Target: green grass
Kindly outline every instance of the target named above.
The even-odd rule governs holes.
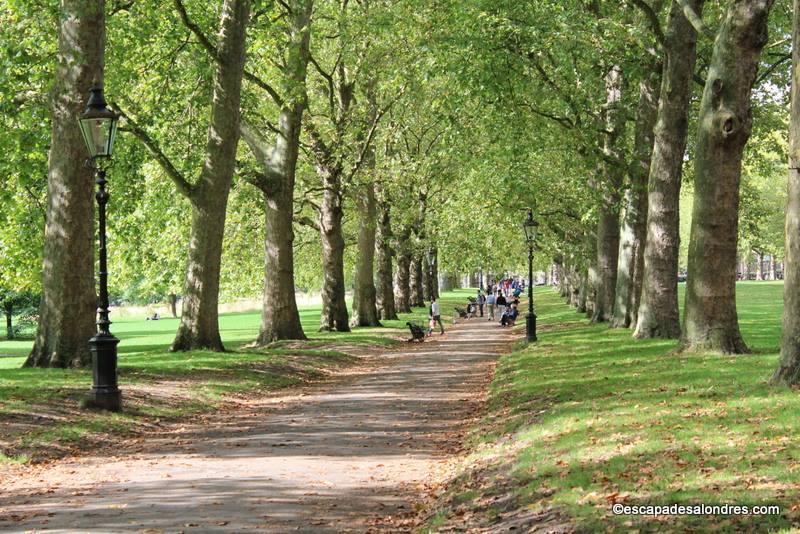
[[[658,340],[634,341],[630,331],[609,329],[606,325],[592,325],[564,304],[555,292],[543,288],[537,295],[540,332],[539,343],[500,359],[491,389],[487,414],[473,435],[475,451],[436,512],[436,523],[443,524],[443,512],[452,518],[457,510],[475,512],[490,525],[494,496],[506,494],[516,510],[558,510],[562,517],[586,531],[775,531],[798,525],[800,502],[800,449],[795,446],[800,429],[800,396],[796,390],[770,387],[766,382],[777,364],[782,306],[782,283],[756,282],[737,285],[740,323],[746,342],[755,350],[751,355],[733,356],[708,353],[676,354],[675,342]],[[612,515],[613,502],[632,504],[662,504],[729,503],[753,505],[780,504],[782,516],[670,516],[661,518]],[[478,493],[464,505],[466,488]]]
[[[122,318],[112,324],[112,331],[121,341],[119,348],[119,379],[125,410],[122,414],[97,413],[80,408],[91,385],[91,370],[26,369],[20,368],[32,345],[31,341],[0,341],[0,419],[5,435],[0,435],[0,464],[40,459],[49,454],[63,454],[80,443],[82,448],[112,431],[116,434],[138,432],[154,419],[183,417],[212,410],[227,398],[251,391],[270,391],[324,377],[331,370],[357,364],[359,360],[345,353],[349,346],[382,350],[408,335],[405,321],[426,322],[427,310],[420,307],[394,321],[384,321],[384,328],[358,328],[349,333],[318,332],[320,307],[301,307],[301,321],[309,338],[308,342],[277,342],[266,348],[250,349],[245,346],[255,339],[260,323],[260,313],[241,313],[223,314],[220,318],[221,333],[228,352],[195,351],[184,353],[169,353],[168,349],[178,325],[178,319],[147,321],[137,318]],[[471,290],[459,290],[443,294],[442,309],[465,301]]]

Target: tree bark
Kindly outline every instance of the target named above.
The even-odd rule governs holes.
[[[761,51],[767,40],[767,23],[772,0],[753,0],[730,4],[716,39],[700,109],[695,166],[695,192],[688,258],[688,269],[682,347],[716,350],[726,353],[742,353],[748,351],[739,330],[735,294],[739,191],[742,155],[752,127],[751,91],[756,78]]]
[[[24,365],[28,367],[77,367],[90,365],[91,359],[87,341],[95,334],[95,312],[97,305],[95,289],[93,236],[94,232],[94,216],[93,173],[86,165],[88,154],[77,121],[85,108],[89,91],[94,84],[103,82],[105,31],[104,0],[62,0],[58,28],[58,50],[55,82],[51,93],[52,119],[52,132],[48,174],[48,202],[46,210],[43,262],[42,295],[38,328],[35,343]]]
[[[427,258],[427,254],[422,254],[422,271],[423,291],[424,299],[429,300],[432,293],[432,277],[430,274],[432,265],[430,265]]]
[[[592,322],[603,322],[611,320],[614,308],[620,236],[620,191],[623,179],[622,156],[620,148],[625,121],[621,108],[622,82],[622,70],[615,65],[608,72],[606,78],[606,121],[607,133],[604,140],[604,155],[606,160],[602,166],[604,177],[602,188],[602,199],[599,212],[597,230],[597,254],[594,307],[592,313]]]
[[[172,351],[203,349],[224,351],[219,330],[218,316],[220,269],[227,202],[236,162],[236,154],[240,132],[240,102],[246,44],[245,34],[249,16],[250,0],[224,0],[220,19],[216,65],[210,122],[208,130],[205,159],[199,180],[189,193],[192,206],[192,225],[190,233],[188,264],[180,326],[171,347]]]
[[[411,253],[409,240],[411,233],[411,227],[405,227],[398,237],[397,249],[397,268],[395,284],[395,301],[398,313],[411,313],[411,307],[410,269],[411,265]]]
[[[378,317],[376,302],[377,291],[374,281],[374,264],[376,244],[377,209],[374,183],[370,182],[359,191],[358,202],[361,214],[358,239],[358,252],[353,299],[351,326],[381,326]]]
[[[581,271],[580,274],[578,284],[577,303],[576,310],[580,313],[585,313],[590,319],[592,314],[594,306],[594,293],[593,289],[594,285],[594,278],[596,274],[594,267],[590,267],[585,271]]]
[[[756,252],[757,265],[756,272],[756,281],[764,281],[763,268],[763,253],[759,251],[760,252]]]
[[[800,0],[793,0],[791,108],[789,126],[789,165],[787,203],[785,221],[785,251],[783,260],[784,302],[780,359],[779,365],[771,379],[772,384],[797,385],[800,381]]]
[[[177,312],[177,301],[178,299],[177,294],[173,293],[172,292],[169,296],[170,302],[170,308],[173,318],[177,318],[178,317]]]
[[[423,263],[422,256],[418,254],[413,254],[411,262],[410,274],[411,296],[411,303],[412,307],[425,307],[425,296],[423,284]]]
[[[648,67],[648,71],[640,84],[640,94],[636,117],[636,124],[634,138],[634,157],[629,169],[630,186],[625,192],[625,211],[621,232],[614,311],[612,326],[626,328],[635,323],[635,312],[641,294],[641,265],[646,234],[647,196],[647,184],[654,141],[654,129],[657,118],[658,106],[658,91],[662,66],[660,62],[654,61]]]
[[[7,302],[4,308],[6,318],[7,336],[7,340],[11,340],[15,339],[13,324],[13,304]]]
[[[349,322],[349,316],[345,300],[344,259],[345,243],[342,230],[343,208],[341,173],[341,169],[337,167],[331,168],[318,165],[317,170],[322,178],[324,190],[319,223],[322,243],[323,271],[322,306],[320,331],[335,331],[346,332],[350,331]]]
[[[264,198],[265,232],[265,275],[260,328],[256,343],[262,345],[285,339],[307,339],[301,324],[296,301],[294,274],[293,225],[294,197],[296,170],[299,153],[302,119],[306,106],[305,85],[309,55],[310,25],[313,2],[309,0],[296,0],[292,2],[289,42],[286,51],[284,73],[290,96],[283,104],[278,119],[278,131],[273,145],[269,145],[250,125],[242,124],[242,134],[263,170],[263,174],[254,184],[261,190]]]
[[[390,204],[383,191],[379,189],[379,207],[380,211],[376,249],[378,271],[377,278],[377,287],[378,307],[380,311],[380,318],[384,320],[398,320],[395,302],[393,283],[392,252],[392,240]]]
[[[434,254],[434,262],[432,271],[431,284],[431,288],[436,299],[439,299],[440,295],[439,280],[439,261],[438,248],[434,246],[433,250]]]
[[[680,334],[677,281],[680,232],[679,225],[679,207],[680,189],[688,126],[688,114],[696,56],[697,33],[685,15],[680,1],[673,0],[665,35],[664,57],[665,61],[660,92],[658,118],[655,129],[655,139],[649,175],[648,196],[647,234],[644,250],[642,290],[634,336],[638,338],[678,338]],[[702,13],[704,0],[688,0],[688,5],[698,14]]]

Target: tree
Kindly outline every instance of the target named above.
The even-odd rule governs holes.
[[[626,328],[636,323],[642,287],[644,251],[646,237],[647,193],[647,183],[654,140],[653,131],[657,117],[658,101],[658,87],[661,77],[661,62],[653,60],[640,84],[640,94],[636,117],[633,158],[628,169],[629,186],[625,192],[624,203],[624,211],[618,257],[618,265],[612,326]]]
[[[605,158],[601,166],[602,180],[598,185],[602,198],[599,209],[597,232],[597,253],[596,274],[594,278],[595,304],[592,314],[592,322],[603,322],[611,320],[614,308],[617,276],[620,235],[620,205],[623,174],[621,142],[624,131],[625,119],[622,101],[623,74],[620,66],[614,65],[606,74],[606,107],[605,111],[606,129],[603,148]]]
[[[377,305],[381,320],[394,320],[398,319],[393,286],[393,269],[392,265],[393,249],[392,244],[393,236],[391,222],[391,205],[385,188],[380,184],[377,191],[378,213],[378,233],[376,241],[377,283],[376,287],[377,295]]]
[[[735,291],[739,195],[742,155],[752,128],[751,91],[756,78],[762,48],[767,43],[768,17],[773,0],[755,0],[747,2],[734,2],[729,6],[717,36],[700,107],[698,126],[694,182],[695,190],[690,237],[684,322],[681,343],[684,348],[700,348],[732,353],[746,352],[747,348],[740,334],[736,310]]]
[[[103,0],[62,0],[58,30],[59,45],[55,81],[51,95],[52,138],[49,156],[48,188],[42,281],[42,296],[39,324],[33,348],[25,363],[25,367],[78,367],[88,365],[91,359],[87,340],[96,332],[94,326],[96,303],[94,280],[94,208],[92,171],[86,166],[86,148],[78,126],[78,118],[85,108],[90,88],[96,84],[102,84],[105,40],[105,17]]]
[[[704,0],[691,0],[684,2],[673,0],[666,28],[664,43],[664,63],[654,144],[649,175],[648,197],[647,232],[644,252],[642,292],[634,336],[638,338],[678,338],[680,334],[677,285],[679,244],[680,240],[679,211],[680,189],[688,126],[689,104],[696,57],[697,31],[686,15],[687,10],[694,15],[693,21],[701,16]]]
[[[646,238],[646,225],[648,198],[647,187],[654,141],[654,129],[658,114],[659,90],[663,65],[659,42],[656,46],[647,47],[642,77],[639,86],[639,100],[636,111],[633,153],[628,169],[629,185],[625,192],[624,201],[624,213],[622,222],[612,327],[626,327],[636,324],[642,288],[643,274],[644,249]],[[650,11],[645,14],[651,16],[653,41],[664,39],[657,16],[663,3],[658,0],[651,6],[644,4]]]
[[[281,63],[282,95],[278,95],[274,89],[269,92],[280,109],[274,144],[270,145],[249,123],[243,126],[243,135],[263,171],[250,181],[263,193],[265,217],[265,271],[261,326],[257,340],[260,345],[283,339],[306,339],[300,320],[295,294],[294,239],[294,193],[303,117],[307,104],[306,82],[307,70],[310,59],[309,48],[313,4],[312,0],[293,0],[284,14],[287,21],[284,30],[284,59]]]
[[[794,385],[800,382],[800,0],[793,0],[791,107],[789,129],[789,154],[788,203],[786,207],[785,230],[784,283],[784,304],[780,360],[779,365],[771,379],[772,383]]]
[[[131,129],[153,155],[174,182],[178,191],[190,201],[192,208],[192,223],[189,240],[187,269],[180,326],[171,347],[174,352],[205,348],[216,351],[224,351],[218,324],[219,289],[222,249],[228,197],[233,179],[240,128],[240,99],[246,47],[245,36],[250,10],[250,0],[224,0],[220,16],[217,43],[212,43],[190,19],[181,0],[175,0],[175,5],[185,25],[197,38],[215,62],[212,103],[203,165],[197,180],[193,182],[186,178],[159,148],[150,136],[130,118]]]
[[[376,234],[377,206],[374,183],[370,181],[359,188],[358,195],[358,204],[361,215],[359,220],[358,253],[352,311],[351,326],[381,326],[379,321],[376,302],[377,290],[374,281],[374,263],[376,247]]]

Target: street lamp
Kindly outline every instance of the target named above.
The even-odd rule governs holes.
[[[537,341],[536,330],[536,317],[533,306],[533,251],[538,229],[539,223],[533,219],[532,209],[529,208],[527,217],[523,224],[529,254],[528,255],[528,288],[529,310],[526,316],[526,337],[528,342],[533,342]]]
[[[438,284],[438,281],[434,281],[434,267],[436,260],[436,255],[435,251],[433,247],[429,247],[427,251],[428,266],[429,272],[429,299],[432,303],[435,293],[434,284]]]
[[[98,206],[99,246],[99,301],[97,327],[97,333],[88,342],[92,354],[93,382],[91,403],[93,407],[111,411],[121,411],[121,393],[117,384],[117,345],[120,341],[110,333],[109,306],[107,280],[106,222],[106,205],[109,199],[109,195],[106,190],[106,169],[112,155],[119,115],[107,108],[102,87],[93,87],[86,109],[79,119],[79,123],[90,157],[91,167],[96,171],[98,190],[95,196]]]

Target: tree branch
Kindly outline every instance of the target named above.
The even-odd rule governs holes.
[[[190,19],[183,3],[182,0],[173,0],[174,4],[182,22],[197,38],[205,50],[217,61],[219,60],[217,48],[203,32],[201,28]]]
[[[317,223],[307,216],[303,216],[301,217],[293,217],[293,221],[298,224],[310,227],[314,229],[319,232],[321,229],[318,223]]]
[[[655,37],[662,46],[665,44],[665,36],[662,29],[658,15],[648,3],[643,0],[631,0],[632,3],[642,11],[647,18]]]
[[[783,55],[774,63],[767,68],[755,81],[754,86],[761,83],[781,65],[787,61],[791,60],[792,56],[791,52]]]
[[[702,19],[692,7],[687,0],[678,0],[679,5],[682,7],[684,14],[686,18],[698,34],[713,38],[714,36],[713,32],[703,23]]]
[[[368,153],[378,126],[380,122],[387,112],[389,112],[396,102],[401,98],[405,90],[404,86],[393,99],[384,107],[377,112],[366,138],[361,148],[359,155],[348,176],[348,178],[352,178],[359,171],[365,160]]]
[[[186,197],[192,200],[195,188],[181,173],[145,130],[115,103],[111,103],[111,106],[119,112],[121,116],[126,119],[127,127],[121,131],[128,131],[134,135],[144,146],[166,173],[173,182],[180,193]]]
[[[191,33],[195,35],[201,45],[214,60],[215,62],[219,62],[219,56],[217,48],[203,32],[201,28],[190,19],[183,3],[182,0],[173,0],[182,22]],[[269,95],[278,106],[283,106],[284,100],[274,88],[262,79],[251,72],[245,69],[243,76],[245,80],[249,81],[269,94]]]

